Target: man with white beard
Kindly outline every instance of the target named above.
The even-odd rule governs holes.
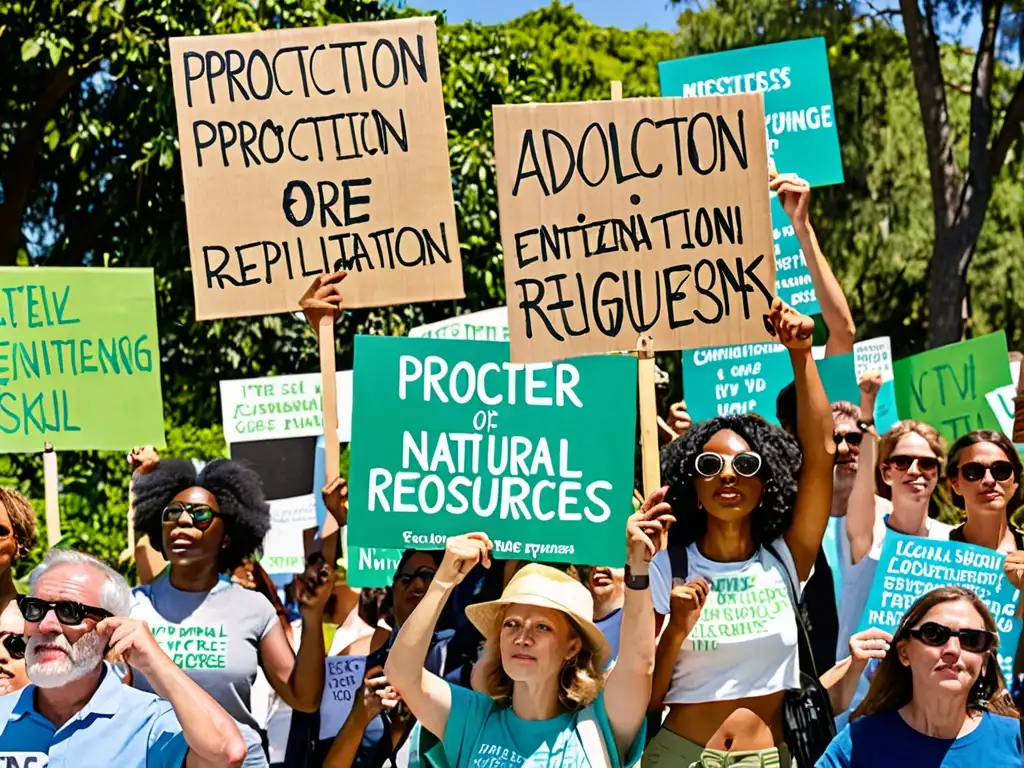
[[[101,561],[73,550],[53,549],[32,574],[30,595],[18,599],[25,622],[25,663],[30,685],[21,691],[0,697],[0,764],[41,768],[45,766],[126,766],[212,768],[240,765],[247,752],[236,724],[214,700],[184,674],[161,649],[145,623],[127,618],[131,605],[131,591],[124,579]],[[124,685],[104,658],[108,651],[145,675],[159,696]]]

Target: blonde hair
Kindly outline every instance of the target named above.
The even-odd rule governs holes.
[[[599,664],[599,651],[593,647],[573,619],[566,614],[562,614],[568,623],[571,630],[583,645],[577,655],[563,666],[560,676],[559,703],[567,712],[577,712],[592,704],[601,692],[605,682],[605,676]],[[514,682],[504,671],[500,650],[500,632],[505,616],[505,610],[498,615],[485,643],[484,649],[473,675],[474,689],[489,696],[500,705],[511,705]]]
[[[0,505],[5,509],[10,520],[14,537],[18,547],[18,557],[23,556],[35,546],[38,534],[36,517],[33,507],[26,497],[14,489],[0,486]]]

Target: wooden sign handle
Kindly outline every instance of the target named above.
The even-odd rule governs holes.
[[[45,515],[47,527],[48,548],[54,548],[62,538],[58,496],[58,469],[56,452],[51,442],[45,442],[43,458],[45,499]]]
[[[325,449],[325,468],[326,480],[328,484],[339,477],[340,446],[338,436],[338,417],[334,322],[336,316],[332,313],[325,313],[319,320],[318,334],[320,363],[322,380],[321,388],[323,417],[322,421]],[[340,529],[333,515],[327,514],[321,534],[321,543]],[[313,489],[318,494],[320,489]]]

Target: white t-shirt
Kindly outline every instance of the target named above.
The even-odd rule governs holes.
[[[859,562],[853,565],[849,548],[845,551],[847,560],[844,564],[844,582],[839,609],[839,628],[836,659],[844,659],[850,655],[849,640],[860,624],[878,567],[882,548],[888,528],[886,522],[890,515],[880,511],[876,516],[871,551]],[[849,716],[867,694],[877,664],[870,662],[858,681],[850,708],[836,716],[837,729],[841,729],[846,725]],[[925,524],[928,539],[947,540],[953,527],[927,517]]]
[[[698,703],[760,696],[799,686],[798,629],[787,577],[779,561],[762,546],[748,561],[723,563],[712,561],[702,555],[695,544],[688,546],[688,581],[702,575],[711,585],[711,591],[694,629],[683,642],[664,704]],[[669,553],[661,550],[653,559],[650,569],[652,598],[656,611],[664,616],[670,614],[670,594],[673,583]],[[781,558],[796,589],[802,589],[791,552],[783,539],[779,538],[771,545]]]

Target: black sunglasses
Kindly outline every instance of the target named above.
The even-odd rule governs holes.
[[[694,466],[697,473],[706,478],[712,478],[721,474],[726,465],[726,458],[715,452],[704,452],[697,456]],[[755,476],[760,470],[762,463],[760,455],[747,450],[731,458],[731,464],[733,471],[738,475],[748,478]]]
[[[4,637],[1,642],[12,660],[20,660],[24,658],[27,644],[25,637],[21,634],[15,634],[11,633]]]
[[[984,629],[962,629],[957,631],[936,622],[926,622],[919,627],[908,630],[908,634],[925,644],[932,647],[943,647],[952,636],[957,638],[962,649],[974,653],[983,653],[990,650],[998,645],[998,636]]]
[[[426,566],[422,566],[411,573],[405,572],[395,574],[393,581],[394,585],[400,585],[407,588],[415,579],[421,579],[427,584],[431,583],[436,573],[436,569]]]
[[[900,472],[907,472],[913,465],[916,462],[918,469],[922,474],[929,474],[936,473],[940,466],[940,460],[934,457],[924,457],[901,455],[892,455],[884,463],[892,467]]]
[[[985,465],[978,462],[969,462],[959,466],[958,469],[959,474],[968,482],[977,482],[983,479],[987,471],[991,472],[992,478],[998,482],[1004,482],[1011,478],[1014,474],[1014,465],[1008,461],[997,461],[990,465]]]
[[[195,528],[203,531],[210,527],[214,518],[219,515],[207,504],[195,504],[183,502],[172,502],[163,510],[162,519],[164,523],[177,524],[184,512],[188,513]]]
[[[26,622],[40,623],[50,610],[54,610],[58,620],[62,625],[77,626],[87,617],[100,620],[114,616],[110,612],[103,609],[71,601],[47,601],[39,598],[27,596],[18,596],[17,603]]]
[[[850,446],[860,446],[863,441],[863,433],[859,431],[853,431],[845,433],[834,433],[833,438],[834,442],[837,447],[845,441]]]

